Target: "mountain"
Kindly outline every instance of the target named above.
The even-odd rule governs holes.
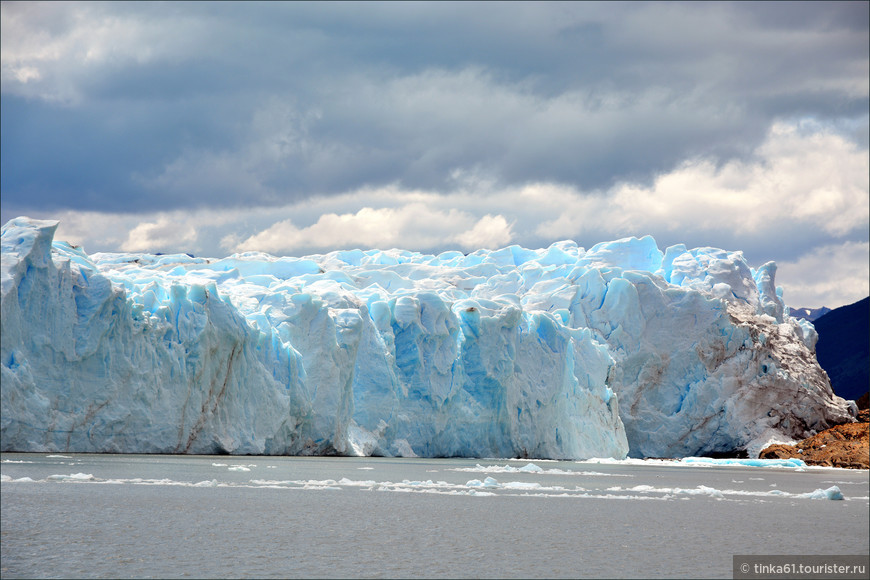
[[[53,237],[59,222],[17,218],[3,226],[0,276],[0,450],[9,451],[508,457],[571,459],[595,457],[678,457],[745,450],[753,457],[770,438],[799,438],[851,419],[848,403],[834,394],[813,352],[817,336],[810,323],[789,317],[775,288],[775,263],[751,269],[740,252],[676,245],[660,250],[651,236],[603,242],[587,250],[568,240],[543,249],[508,248],[428,255],[402,250],[353,250],[296,258],[249,252],[215,260],[182,254],[87,253]]]
[[[812,322],[831,311],[831,309],[826,307],[822,307],[820,308],[798,308],[790,309],[790,316],[794,317],[794,318],[806,320]]]
[[[819,337],[816,347],[817,358],[820,365],[827,373],[831,381],[834,392],[845,399],[856,400],[868,391],[870,383],[870,296],[855,303],[835,309],[814,321],[814,325]]]

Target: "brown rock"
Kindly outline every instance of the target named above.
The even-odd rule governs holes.
[[[795,446],[783,444],[774,444],[767,447],[760,452],[759,457],[761,459],[789,459],[795,457],[797,454],[797,449]]]
[[[766,448],[760,453],[759,458],[766,459],[781,459],[798,458],[808,464],[858,469],[870,469],[870,423],[866,422],[867,413],[864,413],[864,421],[839,425],[821,432],[794,445],[775,444]]]

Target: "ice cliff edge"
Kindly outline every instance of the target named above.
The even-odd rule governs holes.
[[[2,377],[1,449],[11,451],[391,455],[566,458],[693,455],[758,447],[772,436],[795,439],[851,418],[849,404],[834,395],[813,354],[816,336],[811,324],[790,317],[775,287],[775,264],[751,270],[740,253],[678,245],[661,251],[650,236],[603,243],[586,250],[567,240],[537,251],[514,246],[495,251],[446,252],[436,256],[398,250],[342,251],[296,259],[248,252],[221,259],[193,258],[187,255],[92,254],[53,239],[57,223],[18,217],[2,227],[0,370]]]

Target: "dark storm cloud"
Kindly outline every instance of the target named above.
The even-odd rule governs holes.
[[[394,183],[410,188],[450,191],[462,176],[477,175],[501,185],[552,180],[586,191],[602,190],[624,180],[647,182],[686,159],[705,155],[725,159],[751,154],[775,119],[807,116],[836,123],[867,115],[867,3],[730,4],[350,3],[291,3],[125,4],[4,5],[2,193],[5,205],[136,212],[165,208],[287,203],[296,199]]]

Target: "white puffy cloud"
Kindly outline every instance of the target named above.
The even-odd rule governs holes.
[[[141,221],[142,216],[126,216],[104,212],[88,211],[69,211],[42,213],[25,211],[20,213],[39,219],[57,219],[59,223],[54,239],[66,241],[74,245],[83,246],[85,251],[89,252],[102,251],[118,251],[131,230]]]
[[[795,307],[801,307],[805,305],[836,307],[854,302],[870,294],[870,242],[845,242],[816,248],[792,262],[779,262],[776,278],[777,285],[782,286],[787,303]]]
[[[455,209],[438,210],[418,201],[394,208],[389,207],[379,208],[364,207],[354,213],[323,213],[314,224],[301,228],[296,226],[291,219],[282,220],[240,242],[232,237],[222,239],[223,244],[233,250],[242,251],[254,250],[275,253],[288,253],[303,249],[380,248],[400,247],[405,248],[431,248],[458,243],[463,249],[496,248],[512,241],[511,227],[503,216],[487,214],[475,222],[471,214]],[[437,196],[430,195],[430,201],[437,201]]]
[[[128,252],[185,251],[181,249],[195,241],[197,232],[191,223],[183,221],[176,221],[165,215],[160,215],[155,222],[142,222],[131,229],[126,239],[121,246],[121,250]]]
[[[777,123],[771,129],[765,141],[749,160],[735,160],[719,165],[712,159],[692,159],[657,177],[651,187],[630,183],[619,184],[604,194],[582,197],[569,189],[542,185],[528,188],[527,195],[537,203],[565,208],[563,213],[538,225],[539,235],[576,236],[587,228],[615,232],[621,229],[636,231],[731,231],[738,235],[755,234],[768,230],[774,235],[781,228],[798,224],[822,230],[833,236],[841,236],[866,227],[870,221],[868,194],[870,190],[870,159],[867,152],[836,133],[820,130],[805,134],[798,124]]]
[[[83,247],[86,252],[183,252],[192,251],[210,253],[218,249],[216,244],[210,246],[202,234],[212,228],[237,227],[235,220],[240,217],[231,213],[207,210],[191,212],[185,211],[172,211],[141,214],[67,210],[59,212],[22,212],[38,219],[54,219],[60,222],[54,238]]]
[[[512,225],[501,215],[486,214],[472,228],[467,231],[458,234],[453,238],[464,248],[470,250],[481,248],[492,249],[508,245],[513,239]]]

